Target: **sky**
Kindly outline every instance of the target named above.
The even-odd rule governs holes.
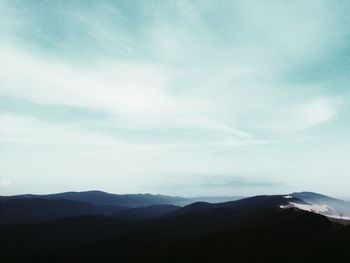
[[[216,1],[196,0],[130,1],[0,0],[0,194],[46,193],[97,189],[114,193],[155,193],[186,196],[245,195],[285,193],[307,190],[337,196],[349,196],[350,180],[350,2],[337,0],[323,1]]]

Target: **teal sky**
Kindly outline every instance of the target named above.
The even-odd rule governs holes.
[[[131,193],[146,192],[188,196],[201,195],[246,195],[310,190],[341,197],[349,196],[350,176],[350,1],[198,1],[130,1],[0,0],[0,194],[39,193],[97,189],[117,193]]]

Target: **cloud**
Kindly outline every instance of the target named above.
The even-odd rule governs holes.
[[[69,123],[81,124],[82,123],[97,121],[104,121],[110,117],[108,113],[101,111],[95,111],[92,109],[84,107],[79,107],[66,105],[48,104],[44,104],[21,98],[8,96],[0,96],[0,112],[4,113],[22,115],[29,117],[33,117],[41,120],[44,122]]]
[[[217,180],[210,181],[220,189],[222,184],[246,186],[263,191],[272,182],[290,183],[294,179],[305,183],[307,162],[313,162],[311,156],[318,148],[312,142],[317,141],[323,146],[340,141],[347,142],[348,128],[346,124],[348,113],[347,70],[349,5],[343,2],[317,1],[270,2],[248,1],[179,1],[103,1],[96,3],[83,1],[61,2],[8,1],[0,3],[0,14],[3,18],[0,23],[0,154],[12,181],[17,183],[16,176],[27,171],[14,165],[18,157],[32,169],[28,175],[47,182],[61,178],[60,173],[76,178],[76,184],[84,179],[82,174],[88,174],[87,186],[97,184],[120,189],[124,186],[139,185],[149,181],[159,181],[163,185],[180,182],[179,178],[171,178],[171,172],[207,174],[218,174]],[[338,72],[330,76],[319,72],[319,66]],[[242,178],[226,179],[226,174],[245,174]],[[305,153],[305,163],[298,159],[299,152]],[[110,181],[104,184],[98,179],[100,175]],[[41,157],[47,163],[41,172]],[[37,178],[44,171],[49,175]],[[70,167],[72,175],[64,168]]]
[[[291,186],[276,180],[272,180],[259,178],[255,178],[250,176],[244,175],[211,174],[205,173],[201,174],[186,174],[176,175],[184,181],[179,180],[170,184],[162,183],[152,185],[158,192],[160,188],[175,195],[185,191],[187,196],[194,196],[203,195],[207,196],[216,195],[219,193],[229,196],[238,195],[243,195],[248,196],[256,192],[265,193],[288,193],[292,187]]]
[[[324,123],[330,121],[335,114],[336,114],[336,110],[334,106],[329,101],[321,99],[307,104],[302,107],[298,113],[303,120],[303,126],[306,127],[310,127]]]
[[[7,188],[12,186],[12,182],[10,180],[6,179],[0,179],[0,188]]]
[[[309,102],[303,103],[280,109],[281,119],[275,122],[269,123],[270,127],[276,131],[283,132],[292,132],[305,130],[329,122],[336,114],[338,110],[338,105],[337,100],[330,98],[321,98]]]
[[[6,95],[28,100],[46,107],[59,106],[91,109],[90,112],[96,111],[105,112],[117,118],[119,127],[146,129],[144,128],[175,127],[191,127],[195,129],[205,129],[222,132],[232,136],[243,137],[250,137],[248,133],[226,124],[207,114],[210,110],[207,101],[195,96],[175,96],[168,87],[173,77],[172,73],[166,68],[161,68],[151,64],[140,64],[131,62],[119,63],[106,61],[101,69],[88,70],[83,68],[76,68],[56,62],[48,62],[36,57],[12,49],[2,48],[0,52],[4,55],[4,59],[0,66],[0,77],[4,84],[0,91]]]
[[[222,187],[235,189],[236,188],[242,188],[259,187],[257,188],[266,187],[276,187],[283,186],[283,184],[278,182],[272,181],[265,181],[257,179],[255,180],[245,178],[242,176],[223,176],[213,176],[209,182],[203,182],[199,185],[201,186],[208,187]]]
[[[105,146],[107,145],[111,147],[121,146],[123,144],[115,139],[113,140],[95,133],[81,130],[73,125],[66,125],[49,123],[43,122],[31,117],[23,117],[22,115],[6,114],[0,114],[0,143],[10,143],[19,147],[30,147],[29,149],[34,148],[46,151],[49,149],[41,147],[47,145],[56,145],[62,147],[69,147],[81,145],[100,146]]]

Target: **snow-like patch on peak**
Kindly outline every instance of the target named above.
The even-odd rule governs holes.
[[[285,199],[290,199],[294,197],[290,195],[289,195],[284,196]]]
[[[303,204],[292,202],[290,202],[286,205],[281,205],[280,208],[283,209],[296,208],[301,210],[310,212],[322,215],[333,219],[350,220],[350,217],[346,216],[343,216],[341,213],[330,206],[322,204]]]
[[[326,205],[310,204],[302,204],[293,202],[289,202],[289,206],[292,208],[298,208],[298,209],[306,211],[321,214],[325,214],[323,213],[330,214],[334,214],[337,212],[331,207]]]

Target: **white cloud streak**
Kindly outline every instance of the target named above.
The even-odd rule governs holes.
[[[336,138],[335,134],[328,134],[321,128],[332,125],[341,112],[339,95],[333,91],[334,85],[331,80],[323,82],[301,83],[289,76],[296,74],[303,80],[305,67],[327,62],[328,57],[343,47],[349,30],[343,21],[348,15],[346,8],[341,8],[328,1],[313,2],[295,1],[284,3],[276,1],[267,2],[251,1],[217,2],[209,1],[191,2],[187,1],[149,2],[127,7],[131,14],[112,2],[99,3],[93,8],[77,8],[82,1],[73,7],[68,4],[49,9],[52,17],[47,18],[47,6],[41,9],[23,4],[23,8],[0,2],[0,14],[7,19],[0,21],[0,95],[36,102],[45,105],[68,105],[106,113],[108,117],[85,126],[77,120],[75,123],[50,123],[43,119],[31,117],[25,112],[0,112],[0,150],[3,173],[7,173],[13,185],[18,185],[17,177],[29,184],[30,180],[20,175],[25,170],[15,166],[17,157],[30,168],[30,174],[36,179],[48,182],[43,173],[59,182],[60,172],[72,179],[77,186],[87,173],[91,184],[120,189],[126,185],[130,191],[138,188],[130,185],[145,184],[149,179],[176,183],[177,178],[165,178],[174,170],[185,177],[188,173],[226,174],[237,173],[255,179],[262,177],[263,181],[277,180],[289,183],[298,179],[305,183],[305,168],[316,148],[309,149],[310,138],[315,139],[320,131],[323,136]],[[119,134],[119,130],[136,132],[141,139],[137,142],[131,134],[127,142]],[[95,174],[100,170],[111,183],[101,183]],[[163,142],[156,137],[164,131],[170,131]],[[303,162],[296,160],[299,152],[306,152]],[[113,134],[105,133],[101,127],[111,128]],[[71,172],[61,168],[62,164],[71,168]],[[41,157],[47,162],[40,169]],[[173,136],[185,138],[178,143]],[[322,173],[322,168],[311,170]],[[51,34],[50,26],[57,30]],[[25,158],[35,156],[31,161]]]

